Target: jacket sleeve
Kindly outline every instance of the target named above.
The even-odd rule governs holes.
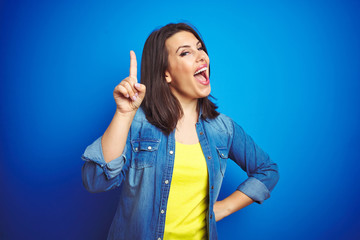
[[[253,199],[256,203],[261,203],[265,200],[270,197],[270,193],[277,183],[279,179],[278,166],[270,158],[253,140],[239,125],[233,122],[233,133],[231,146],[229,152],[229,157],[233,160],[247,173],[248,177],[244,182],[239,185],[237,189]]]
[[[129,137],[128,137],[123,153],[117,158],[107,163],[105,162],[102,150],[101,139],[103,137],[100,137],[87,147],[84,153],[81,158],[85,161],[82,167],[82,178],[83,184],[88,191],[92,193],[106,191],[118,187],[124,178],[126,170],[128,167],[128,163],[127,159],[129,159],[131,151],[129,144]]]

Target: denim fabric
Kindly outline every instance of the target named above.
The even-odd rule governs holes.
[[[85,188],[91,192],[100,192],[119,187],[120,193],[119,204],[109,231],[108,239],[143,239],[162,240],[164,231],[168,197],[171,183],[175,153],[175,135],[173,131],[168,137],[147,121],[143,111],[139,108],[132,123],[125,148],[121,156],[108,163],[104,161],[101,144],[101,137],[87,147],[82,157],[85,162],[82,168],[82,177]],[[228,159],[231,159],[247,173],[248,178],[236,188],[251,198],[259,204],[270,197],[270,192],[277,183],[279,177],[276,163],[272,162],[268,155],[255,144],[251,137],[246,134],[242,128],[225,115],[220,114],[217,118],[204,120],[200,118],[196,124],[196,130],[207,164],[209,179],[209,207],[207,215],[208,236],[210,240],[217,239],[216,223],[213,211],[213,206],[217,199],[225,172]]]

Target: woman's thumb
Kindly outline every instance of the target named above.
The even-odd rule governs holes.
[[[140,98],[143,98],[145,95],[146,90],[146,86],[144,84],[136,83],[135,82],[134,86],[139,93],[138,93]]]

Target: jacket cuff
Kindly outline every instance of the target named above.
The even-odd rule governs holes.
[[[125,152],[125,150],[122,155],[115,159],[107,163],[105,161],[103,155],[101,141],[101,137],[100,137],[92,143],[92,144],[87,147],[84,153],[81,158],[85,161],[88,161],[96,163],[103,171],[107,179],[111,179],[119,175],[126,161]]]
[[[259,180],[253,177],[249,177],[248,179],[238,186],[237,190],[241,191],[242,192],[253,200],[257,203],[261,204],[262,202],[270,197],[270,192],[264,184]]]

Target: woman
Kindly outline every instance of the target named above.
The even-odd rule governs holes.
[[[254,202],[260,203],[270,196],[270,192],[278,181],[277,165],[271,161],[267,154],[261,150],[243,130],[228,117],[218,113],[215,106],[208,98],[210,91],[209,74],[210,76],[209,59],[205,45],[196,31],[185,23],[167,25],[153,32],[148,38],[144,46],[141,67],[141,84],[137,83],[137,63],[135,53],[130,51],[130,75],[114,88],[114,98],[117,106],[113,119],[104,134],[87,148],[83,156],[85,162],[82,169],[83,185],[91,192],[98,192],[120,187],[119,204],[107,239],[217,239],[216,222]],[[217,201],[228,158],[233,159],[249,176],[230,196],[221,201]]]

